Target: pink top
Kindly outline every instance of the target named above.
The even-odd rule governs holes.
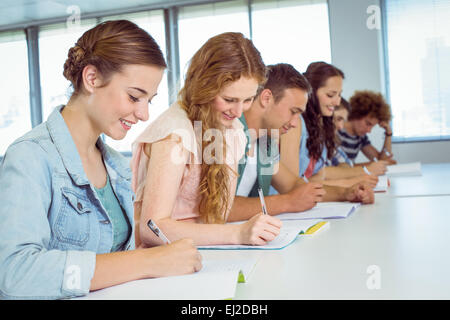
[[[172,219],[181,220],[196,218],[199,216],[199,204],[200,200],[198,189],[200,181],[201,169],[201,158],[199,158],[203,153],[201,149],[201,141],[197,141],[195,132],[198,132],[197,125],[195,130],[185,111],[176,103],[163,113],[141,133],[133,144],[131,166],[133,175],[132,178],[132,189],[135,193],[135,217],[139,217],[144,193],[149,157],[145,154],[144,149],[145,144],[159,141],[166,138],[171,134],[177,136],[185,149],[190,152],[190,156],[185,168],[174,207],[172,213]],[[227,153],[225,159],[226,163],[236,172],[238,163],[245,151],[246,137],[243,130],[243,126],[239,120],[235,118],[231,129],[227,129],[225,133],[225,138],[227,145]],[[237,175],[231,175],[229,188],[230,192],[230,207],[225,214],[225,221],[227,217],[234,199],[237,180]],[[155,192],[161,192],[161,190],[155,190]]]

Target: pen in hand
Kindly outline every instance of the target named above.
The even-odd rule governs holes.
[[[261,188],[258,188],[258,192],[262,208],[263,214],[266,215],[268,214],[267,211],[265,202],[263,193]]]
[[[153,233],[161,239],[165,244],[169,244],[171,243],[170,241],[159,228],[155,223],[155,222],[150,219],[147,223],[147,226],[151,229]]]

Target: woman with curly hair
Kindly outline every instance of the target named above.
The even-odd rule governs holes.
[[[198,50],[191,60],[185,79],[185,84],[179,94],[178,100],[143,132],[134,143],[132,163],[133,173],[133,187],[136,193],[135,212],[136,220],[140,221],[140,240],[143,246],[159,245],[162,241],[146,226],[150,219],[158,225],[168,238],[174,240],[186,237],[193,239],[196,245],[233,244],[248,244],[261,245],[272,240],[278,235],[281,224],[279,220],[268,215],[257,214],[244,224],[225,224],[233,202],[236,187],[238,163],[245,151],[246,139],[239,116],[250,107],[259,86],[265,82],[265,67],[259,53],[250,40],[244,38],[241,33],[222,33],[211,38]]]

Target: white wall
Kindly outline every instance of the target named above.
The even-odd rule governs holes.
[[[355,90],[372,90],[385,94],[384,63],[382,38],[380,29],[368,29],[367,21],[371,22],[372,13],[367,13],[368,7],[374,5],[380,7],[380,0],[328,0],[329,6],[330,29],[332,58],[332,63],[344,71],[345,76],[343,96],[348,99]],[[439,142],[393,143],[393,152],[398,162],[405,162],[420,161],[424,163],[450,162],[450,141],[441,141]],[[383,130],[376,126],[368,137],[376,148],[381,148],[384,141]],[[356,161],[367,161],[361,153]]]

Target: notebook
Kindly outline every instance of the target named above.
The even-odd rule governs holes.
[[[355,211],[360,207],[361,203],[341,202],[320,202],[313,208],[309,210],[301,212],[289,213],[285,213],[275,216],[282,220],[298,220],[321,219],[326,219],[345,218]]]
[[[421,163],[419,162],[415,162],[411,163],[401,164],[391,165],[387,166],[387,170],[386,175],[391,176],[389,177],[402,176],[418,176],[422,175],[421,170]]]
[[[291,222],[283,221],[283,224],[280,230],[280,234],[272,241],[269,242],[265,245],[260,246],[254,245],[222,245],[200,246],[196,247],[199,249],[230,250],[240,249],[255,250],[278,250],[283,248],[291,244],[296,239],[299,234],[303,233],[307,233],[308,230],[323,221],[319,219],[314,220],[307,220],[295,222]],[[244,223],[242,222],[236,222],[239,223]]]
[[[378,176],[378,182],[376,186],[373,190],[375,192],[386,192],[389,186],[389,181],[387,176],[385,175],[381,176]]]
[[[231,299],[234,297],[238,279],[245,282],[256,263],[257,259],[240,259],[238,260],[228,259],[226,260],[206,260],[202,261],[203,268],[198,272],[192,274],[140,280],[133,281],[92,292],[83,297],[75,298],[77,300],[149,300],[164,300],[168,299],[173,300],[214,300]]]

